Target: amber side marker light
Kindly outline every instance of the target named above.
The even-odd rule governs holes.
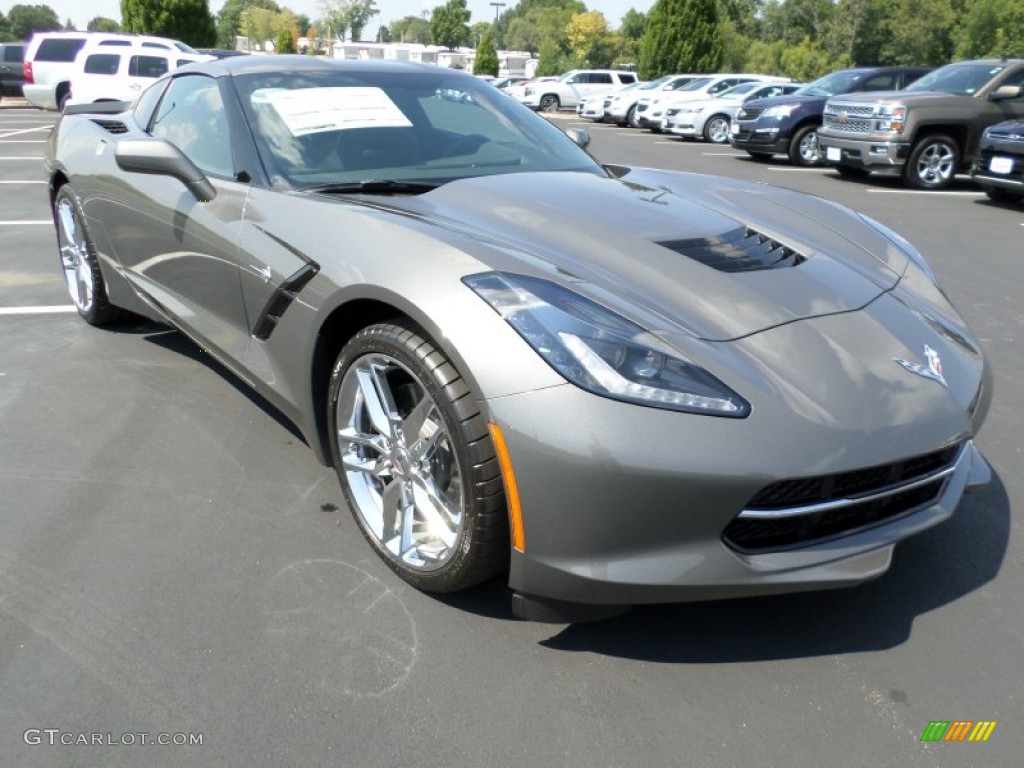
[[[497,454],[501,470],[508,505],[512,546],[519,552],[525,552],[525,536],[523,527],[519,494],[517,484],[505,441],[500,427],[492,422],[488,422],[489,429]]]

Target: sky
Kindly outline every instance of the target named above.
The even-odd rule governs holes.
[[[120,21],[120,0],[0,0],[0,10],[6,14],[12,5],[22,2],[29,4],[45,4],[53,8],[61,22],[69,18],[74,22],[77,28],[83,29],[93,17],[102,16]],[[372,18],[362,37],[374,40],[379,23],[385,24],[408,15],[419,15],[424,11],[429,11],[442,0],[376,0],[381,14]],[[653,4],[653,0],[584,0],[589,10],[601,11],[606,17],[611,27],[617,28],[623,16],[631,7],[646,13]],[[277,0],[280,5],[290,7],[294,12],[307,15],[314,20],[321,15],[319,0]],[[467,5],[472,14],[471,24],[480,21],[493,21],[495,10],[487,0],[468,0]],[[215,16],[223,4],[222,0],[210,0],[210,7]],[[505,0],[510,5],[514,5],[516,0]]]

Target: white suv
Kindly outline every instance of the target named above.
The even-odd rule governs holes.
[[[580,99],[597,93],[614,91],[638,80],[636,73],[616,70],[572,70],[556,80],[544,82],[536,82],[528,84],[520,101],[533,109],[541,111],[556,111],[563,108],[575,108]]]
[[[26,99],[35,106],[51,110],[61,110],[71,95],[70,79],[76,57],[86,45],[122,47],[135,45],[192,54],[197,52],[184,43],[166,38],[108,33],[68,32],[43,32],[35,34],[29,42],[25,54],[23,68],[25,81],[23,92]]]
[[[168,72],[190,63],[213,60],[214,56],[183,53],[176,50],[163,50],[134,44],[128,47],[88,46],[81,51],[76,58],[74,71],[71,75],[71,97],[67,101],[68,105],[91,103],[101,101],[133,101],[140,93],[157,79]]]

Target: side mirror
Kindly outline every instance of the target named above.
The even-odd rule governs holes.
[[[990,94],[989,98],[993,101],[998,101],[1019,98],[1021,95],[1022,90],[1020,86],[1008,85],[1002,85]]]
[[[591,140],[589,133],[584,129],[570,128],[565,130],[565,132],[571,140],[583,149],[587,149]]]
[[[118,142],[115,149],[115,161],[120,169],[130,172],[168,176],[180,180],[201,203],[213,200],[216,195],[216,190],[200,169],[173,144],[162,139],[126,139]]]

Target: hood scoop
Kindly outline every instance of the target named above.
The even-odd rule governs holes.
[[[662,241],[657,244],[716,270],[729,273],[749,272],[798,266],[806,260],[805,256],[793,249],[749,227],[741,227],[718,236]]]
[[[122,134],[128,132],[128,128],[123,122],[114,120],[94,119],[93,122],[103,128],[108,132],[114,134]]]

